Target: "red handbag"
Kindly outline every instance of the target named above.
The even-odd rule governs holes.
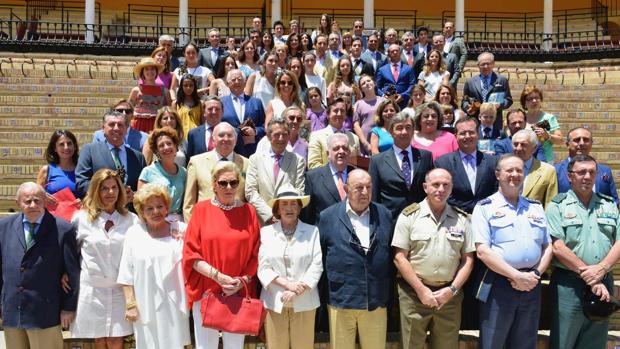
[[[206,297],[202,299],[201,304],[202,326],[232,333],[245,334],[254,336],[258,335],[266,316],[266,312],[263,303],[260,299],[250,299],[247,284],[243,279],[239,278],[243,285],[245,293],[245,297],[238,294],[226,296],[222,293],[208,293]]]

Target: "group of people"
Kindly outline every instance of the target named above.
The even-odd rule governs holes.
[[[593,132],[579,126],[563,136],[556,116],[542,111],[543,90],[527,85],[519,96],[523,109],[513,109],[508,79],[494,72],[494,56],[483,52],[477,59],[480,74],[466,80],[460,106],[454,89],[467,56],[462,39],[454,37],[453,23],[445,22],[443,34],[428,38],[429,28],[403,34],[399,44],[395,30],[387,30],[383,48],[377,34],[364,35],[362,21],[355,21],[352,35],[335,31],[328,15],[322,15],[319,28],[310,34],[292,31],[285,39],[283,23],[275,23],[273,36],[253,27],[237,52],[221,49],[219,31],[209,31],[210,47],[185,46],[183,63],[173,69],[171,38],[163,37],[152,58],[141,59],[134,72],[140,84],[102,116],[102,127],[80,151],[74,134],[64,129],[52,134],[37,181],[21,184],[15,198],[21,212],[0,220],[3,292],[2,316],[8,348],[62,348],[61,327],[69,328],[74,338],[94,338],[96,348],[122,348],[124,336],[134,333],[137,348],[181,348],[191,342],[189,316],[193,316],[195,348],[217,348],[221,337],[225,348],[243,348],[244,335],[203,327],[203,305],[207,294],[259,296],[267,310],[265,329],[268,348],[313,348],[315,330],[328,330],[333,348],[354,348],[357,337],[362,348],[385,348],[389,313],[398,301],[403,348],[457,348],[462,317],[479,319],[481,348],[535,348],[540,314],[541,277],[553,263],[551,348],[605,348],[608,320],[592,321],[581,310],[581,296],[586,290],[608,302],[612,293],[612,268],[620,257],[618,200],[612,172],[589,155],[593,142]],[[63,203],[62,190],[72,192],[80,208],[69,223],[49,213]],[[566,141],[569,157],[556,164],[552,146]]]

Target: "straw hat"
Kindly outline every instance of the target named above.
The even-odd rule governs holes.
[[[164,66],[157,63],[156,63],[154,59],[150,57],[145,57],[147,58],[142,58],[139,63],[135,66],[133,71],[136,78],[140,78],[142,71],[145,67],[152,66],[156,67],[157,70],[157,74],[159,74],[163,71],[164,67]]]
[[[275,198],[268,201],[268,205],[273,209],[273,207],[278,200],[301,200],[302,204],[302,208],[307,206],[310,201],[310,196],[306,195],[301,195],[298,190],[293,187],[289,184],[283,186],[279,188]]]

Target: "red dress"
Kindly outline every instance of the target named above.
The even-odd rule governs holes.
[[[258,264],[258,253],[260,241],[260,228],[255,209],[247,203],[239,207],[226,211],[212,204],[210,200],[205,200],[198,203],[194,208],[186,231],[183,252],[183,270],[187,295],[190,309],[193,302],[202,299],[205,292],[221,292],[221,287],[213,280],[197,272],[193,267],[196,260],[203,260],[221,272],[232,277],[248,275],[254,279],[248,287],[252,296],[255,296],[254,276],[256,275]]]

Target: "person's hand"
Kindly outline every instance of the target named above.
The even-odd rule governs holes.
[[[217,277],[219,279],[220,279],[220,274],[226,278],[221,279],[224,282],[218,282],[221,286],[223,292],[227,297],[236,293],[243,287],[243,283],[237,278],[233,278],[227,275],[219,273]]]
[[[436,308],[440,309],[453,298],[454,295],[452,291],[449,287],[445,287],[433,292],[433,296],[437,302],[438,303],[438,307]]]
[[[395,103],[400,104],[403,100],[403,96],[402,98],[401,94],[396,94],[396,96]]]
[[[533,288],[537,286],[540,279],[540,277],[533,272],[519,272],[514,278],[510,279],[511,285],[514,289],[521,291],[529,291],[533,289]]]
[[[427,287],[423,285],[423,288],[420,293],[416,292],[416,293],[421,302],[425,305],[432,308],[437,308],[439,305],[438,301],[435,298],[432,291]]]
[[[601,281],[605,275],[605,270],[596,264],[595,265],[585,266],[579,268],[580,276],[589,286],[593,286]]]
[[[72,288],[71,288],[68,275],[66,273],[64,274],[63,274],[60,281],[62,290],[67,294],[71,291]]]
[[[545,141],[549,140],[550,136],[548,132],[544,129],[539,127],[533,126],[533,129],[539,139]]]
[[[296,293],[288,290],[287,290],[282,293],[281,301],[284,303],[288,303],[292,301],[297,295]]]
[[[69,329],[70,326],[74,319],[75,313],[76,312],[70,311],[66,311],[62,310],[60,314],[61,326],[64,329]]]
[[[243,136],[250,136],[255,137],[256,135],[256,130],[253,128],[248,126],[244,126],[246,127],[241,128],[241,132]]]
[[[56,206],[58,203],[55,197],[52,195],[48,193],[46,193],[46,204],[50,206]]]
[[[604,301],[609,302],[610,300],[610,296],[609,292],[606,287],[603,283],[600,282],[590,287],[592,291],[595,295],[599,296],[601,301]]]
[[[465,111],[468,115],[472,116],[476,114],[476,111],[473,105],[470,105]]]
[[[126,310],[125,315],[125,319],[130,322],[135,322],[137,321],[139,317],[139,313],[137,307],[132,307],[134,308],[128,309]]]
[[[287,281],[287,285],[286,289],[291,292],[293,292],[298,295],[300,295],[304,292],[306,288],[305,288],[303,283],[294,281],[289,281],[288,283]]]
[[[365,152],[370,154],[371,152],[371,147],[370,143],[366,142],[364,143],[362,143],[365,150]]]

